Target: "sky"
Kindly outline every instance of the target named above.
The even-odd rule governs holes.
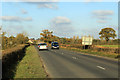
[[[6,31],[8,35],[12,35],[16,36],[16,34],[23,32],[27,33],[27,35],[31,38],[40,38],[40,34],[43,29],[48,29],[49,31],[53,31],[54,35],[61,37],[68,37],[79,36],[81,39],[81,36],[86,36],[90,35],[94,37],[95,38],[99,38],[99,33],[102,28],[110,27],[116,30],[116,35],[118,32],[118,2],[105,2],[101,1],[97,2],[92,2],[93,0],[90,3],[90,0],[87,0],[87,2],[29,2],[29,0],[27,0],[27,2],[1,2],[0,5],[0,10],[2,14],[0,14],[0,25],[2,25],[2,31]]]

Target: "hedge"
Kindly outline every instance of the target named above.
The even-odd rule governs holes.
[[[106,47],[96,46],[92,46],[91,49],[94,50],[105,52],[110,53],[120,53],[120,52],[119,48]]]
[[[84,47],[83,45],[77,44],[73,44],[69,45],[65,44],[61,44],[61,46],[69,48],[73,47],[71,48],[85,49],[83,48],[88,49],[94,50],[100,52],[98,51],[109,53],[120,53],[120,52],[119,48],[115,48],[107,47],[93,46],[95,45],[90,46],[86,46]]]
[[[25,44],[23,45],[19,45],[13,48],[7,49],[3,51],[2,52],[2,76],[3,80],[5,78],[13,78],[13,77],[15,73],[16,66],[21,59],[25,56],[25,50],[27,46],[28,48],[29,44]]]

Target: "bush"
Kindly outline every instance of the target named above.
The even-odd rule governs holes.
[[[21,33],[16,36],[16,40],[17,44],[24,44],[28,42],[28,37],[27,37],[23,34]]]
[[[5,32],[3,32],[2,35],[2,48],[3,50],[14,47],[19,44],[23,44],[27,43],[29,39],[28,40],[28,36],[27,38],[23,33],[17,34],[17,36],[16,37],[12,36],[9,37],[5,36]]]
[[[104,40],[94,39],[93,41],[93,45],[118,45],[119,44],[118,41],[120,40],[116,39],[114,40],[110,40],[107,42]]]

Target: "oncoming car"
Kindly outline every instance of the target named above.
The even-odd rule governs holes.
[[[51,45],[51,49],[59,49],[59,45],[58,42],[52,42]]]
[[[39,44],[38,45],[38,49],[41,50],[48,50],[48,47],[46,43],[41,43]]]

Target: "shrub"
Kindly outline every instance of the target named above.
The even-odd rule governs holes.
[[[2,35],[2,48],[3,50],[6,49],[14,47],[19,44],[23,44],[27,43],[29,39],[28,40],[28,36],[27,38],[23,33],[17,34],[17,36],[16,37],[12,36],[8,37],[4,35],[7,33],[3,32]]]

